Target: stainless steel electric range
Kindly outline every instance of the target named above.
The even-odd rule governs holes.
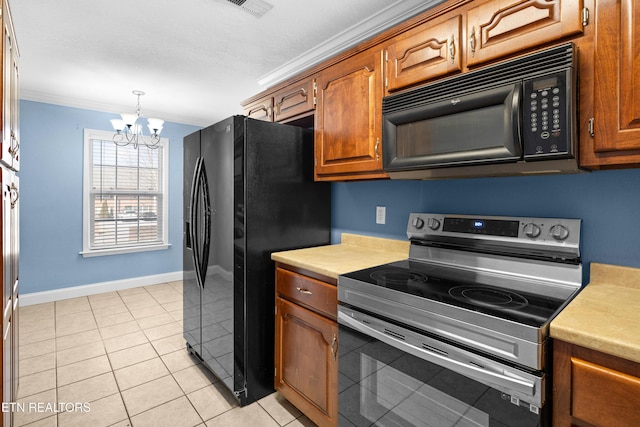
[[[339,369],[339,425],[474,426],[537,426],[550,424],[551,352],[548,330],[550,321],[578,292],[582,284],[582,269],[580,255],[580,219],[501,217],[412,213],[409,219],[407,233],[411,243],[408,259],[342,275],[338,277]]]

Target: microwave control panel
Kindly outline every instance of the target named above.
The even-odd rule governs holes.
[[[572,111],[574,103],[572,101],[572,76],[570,70],[562,72],[524,80],[523,85],[523,123],[523,150],[525,160],[533,160],[537,158],[560,157],[573,157],[573,128]]]

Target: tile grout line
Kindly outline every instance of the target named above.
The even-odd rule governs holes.
[[[121,389],[116,377],[111,360],[109,357],[102,333],[101,333],[97,318],[94,312],[94,309],[89,298],[88,297],[89,306],[90,305],[92,314],[94,318],[96,325],[106,357],[110,367],[111,371],[110,371],[117,388],[119,397],[126,414],[126,419],[131,426],[132,424],[131,417],[128,409],[126,404],[125,404]],[[126,305],[126,304],[122,299],[120,294],[116,290],[116,293],[121,302]],[[121,420],[113,424],[116,424],[126,420]],[[111,395],[100,398],[109,397]]]
[[[55,365],[56,387],[55,391],[56,399],[56,403],[60,404],[59,397],[59,388],[69,386],[104,374],[98,374],[63,385],[59,385],[58,372],[58,368],[60,368],[89,360],[96,359],[102,356],[101,355],[84,359],[62,366],[58,366],[57,359],[58,361],[58,345],[57,322],[57,301],[54,304],[54,323],[56,327],[55,332]],[[97,331],[106,356],[106,349],[99,331],[97,320],[93,311],[93,307],[89,298],[85,296],[88,305],[96,326],[95,330]],[[87,331],[75,332],[71,334],[61,335],[61,337],[66,337],[79,334],[78,333],[91,331],[95,329],[90,329]],[[71,347],[64,350],[73,350],[87,345],[86,343],[78,346]],[[60,418],[63,413],[57,413],[56,416],[57,425],[60,425]],[[83,310],[66,315],[72,315],[84,312]],[[113,395],[103,396],[96,400],[108,397]],[[107,359],[109,361],[108,356]]]
[[[176,383],[180,389],[182,393],[182,395],[174,399],[169,400],[168,402],[164,402],[132,416],[129,412],[129,410],[125,402],[122,394],[123,390],[120,389],[120,385],[115,377],[115,370],[109,357],[105,346],[105,352],[107,356],[116,385],[121,399],[125,408],[129,422],[132,423],[132,418],[139,415],[157,408],[161,406],[179,399],[182,397],[184,397],[194,410],[200,420],[198,424],[206,422],[202,417],[193,404],[186,393],[173,374],[162,358],[157,349],[153,346],[151,341],[144,331],[146,329],[142,327],[133,313],[130,308],[124,300],[122,300],[122,296],[118,293],[119,297],[127,309],[127,310],[133,319],[141,330],[148,342],[151,346],[154,352],[167,371],[171,377]],[[154,301],[156,306],[159,306],[164,312],[164,314],[170,314],[154,296],[144,287],[142,287],[145,291]],[[144,383],[136,385],[134,388],[147,383],[157,380],[158,378],[148,381]],[[140,363],[144,363],[144,360],[133,365],[127,365],[130,366],[134,366]],[[94,317],[95,319],[95,312]],[[97,318],[96,323],[97,325]],[[103,344],[104,346],[104,339]]]
[[[137,416],[145,413],[167,404],[174,402],[180,399],[184,396],[186,398],[190,408],[197,414],[199,420],[204,423],[211,421],[239,407],[238,405],[233,405],[212,417],[206,420],[200,413],[186,391],[178,380],[177,374],[188,369],[192,369],[196,367],[205,371],[207,367],[201,366],[198,362],[184,368],[179,369],[174,372],[169,368],[169,359],[163,359],[163,356],[186,351],[184,345],[179,349],[174,348],[177,343],[167,343],[169,346],[165,348],[171,350],[161,355],[160,351],[166,351],[161,347],[156,347],[144,331],[162,326],[167,324],[162,324],[143,328],[140,323],[141,319],[154,316],[154,315],[138,318],[135,317],[131,307],[125,301],[120,293],[116,291],[118,302],[123,304],[126,309],[126,312],[130,314],[138,328],[142,332],[145,339],[145,344],[150,344],[152,348],[155,357],[148,360],[155,360],[156,357],[159,358],[162,365],[166,370],[171,378],[178,386],[180,391],[179,396],[175,398],[147,409],[135,415]],[[116,377],[114,366],[108,352],[103,334],[98,322],[98,317],[95,311],[105,308],[99,304],[93,305],[89,297],[85,297],[89,305],[96,328],[97,336],[104,352],[104,356],[106,356],[111,375],[115,383],[117,392],[99,398],[102,399],[118,394],[120,398],[120,402],[124,406],[126,418],[115,423],[128,422],[131,426],[133,422],[129,409],[125,403],[121,386]],[[54,353],[53,358],[55,373],[55,390],[54,390],[56,402],[59,402],[59,388],[61,387],[59,383],[58,360],[58,355],[59,345],[57,333],[58,322],[57,315],[64,315],[60,312],[60,308],[56,302],[53,303],[53,317],[54,339],[53,347]],[[143,285],[141,294],[145,294],[153,299],[154,305],[148,307],[160,307],[162,315],[169,315],[173,319],[171,323],[179,323],[163,303],[159,300],[147,289]],[[189,392],[194,393],[212,386],[217,389],[216,384],[221,383],[217,377],[208,379],[205,384]],[[273,414],[259,401],[257,401],[259,407],[274,421],[276,425],[281,426],[280,422],[275,418],[275,411]],[[176,308],[174,303],[179,301],[171,301],[170,295],[168,295],[169,299],[166,303],[169,307]],[[106,374],[106,372],[101,374],[93,375],[91,377],[76,381],[65,385],[69,385],[92,378],[97,376]],[[158,341],[180,335],[178,334],[173,334],[166,337],[158,338]],[[281,425],[287,425],[304,416],[301,413],[300,416],[296,417],[288,423]],[[172,293],[180,294],[180,292],[169,284]],[[72,363],[77,363],[86,360],[90,360],[99,357],[103,357],[100,355]],[[156,378],[134,386],[135,387],[157,380]],[[134,366],[147,361],[140,361],[128,366]],[[135,345],[131,347],[127,347],[113,352],[120,351],[135,347]],[[56,422],[59,422],[59,418],[62,414],[56,414]],[[85,346],[81,345],[68,348],[68,350]],[[76,335],[83,332],[75,332],[66,336]],[[173,367],[179,367],[182,365],[176,365]],[[104,327],[112,326],[111,324]],[[124,365],[120,370],[125,368]],[[164,300],[166,298],[159,297]]]

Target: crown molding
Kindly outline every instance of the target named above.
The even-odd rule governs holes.
[[[376,14],[352,26],[321,43],[306,52],[259,78],[257,82],[260,86],[267,88],[286,80],[313,66],[318,64],[392,27],[405,21],[410,18],[443,2],[444,0],[398,0]]]
[[[68,107],[97,111],[105,113],[110,113],[119,114],[124,111],[128,111],[132,109],[131,104],[123,105],[108,104],[103,102],[97,102],[62,96],[55,95],[32,91],[24,90],[20,90],[20,99],[23,100],[51,104]],[[170,122],[188,125],[199,126],[204,126],[208,125],[208,121],[199,121],[190,116],[175,114],[154,113],[145,110],[145,117],[161,116],[165,121]]]

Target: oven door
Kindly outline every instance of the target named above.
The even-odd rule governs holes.
[[[339,407],[340,425],[413,426],[464,427],[469,426],[546,426],[549,413],[546,404],[545,375],[541,373],[524,371],[477,354],[456,347],[430,337],[340,305],[338,311],[339,335]]]

